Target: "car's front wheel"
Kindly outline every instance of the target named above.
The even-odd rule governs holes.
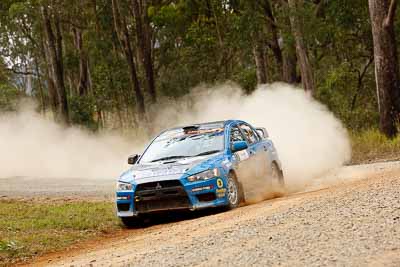
[[[239,206],[240,203],[244,200],[243,197],[243,193],[240,185],[235,174],[234,173],[230,173],[227,180],[227,194],[228,204],[227,208],[229,209],[233,209]]]

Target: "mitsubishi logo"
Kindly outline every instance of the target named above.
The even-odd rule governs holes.
[[[162,189],[162,187],[160,183],[157,183],[156,187],[154,188],[157,190]]]

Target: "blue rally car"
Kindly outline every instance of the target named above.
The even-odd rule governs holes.
[[[246,122],[238,120],[225,121],[197,124],[165,130],[150,143],[141,155],[132,155],[127,162],[133,166],[119,177],[116,194],[117,214],[125,225],[129,227],[136,225],[141,221],[141,215],[153,212],[184,209],[193,210],[220,206],[224,206],[228,209],[237,208],[239,204],[256,196],[265,196],[269,193],[277,192],[284,189],[284,185],[282,167],[273,143],[268,137],[267,131],[263,128],[255,128]]]

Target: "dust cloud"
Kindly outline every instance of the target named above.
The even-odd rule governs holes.
[[[351,152],[350,142],[346,130],[338,119],[323,105],[310,97],[302,90],[286,84],[278,83],[261,86],[250,95],[244,95],[241,89],[236,84],[228,84],[207,88],[203,86],[196,88],[187,96],[177,102],[171,102],[166,104],[155,123],[159,126],[167,127],[173,120],[177,126],[188,123],[230,119],[240,119],[248,122],[254,126],[266,128],[278,151],[283,166],[286,183],[290,191],[302,190],[316,178],[332,170],[341,166],[346,162],[350,160]]]
[[[23,103],[23,109],[16,113],[8,113],[0,116],[0,160],[1,164],[0,171],[0,178],[21,177],[48,178],[85,178],[108,179],[116,179],[123,168],[127,157],[134,149],[129,141],[115,134],[94,134],[78,128],[65,128],[34,112],[31,104]]]
[[[153,118],[150,125],[154,134],[165,128],[180,125],[227,119],[242,119],[256,126],[266,127],[278,151],[283,165],[286,182],[291,190],[300,190],[315,178],[341,165],[350,159],[350,143],[345,129],[339,120],[321,104],[306,95],[303,90],[281,83],[261,86],[250,95],[244,95],[239,86],[229,83],[220,85],[212,87],[202,86],[193,89],[191,93],[177,100],[163,99],[156,110],[151,111]],[[22,110],[16,114],[0,116],[0,160],[1,164],[0,177],[28,176],[33,177],[54,177],[65,178],[70,177],[115,179],[124,168],[127,156],[133,152],[140,152],[146,142],[138,140],[149,140],[151,136],[125,138],[117,134],[92,134],[77,128],[66,129],[31,111]]]

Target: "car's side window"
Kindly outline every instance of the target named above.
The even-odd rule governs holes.
[[[232,143],[238,141],[245,141],[245,140],[241,132],[237,126],[233,126],[231,127],[230,138],[230,142]]]
[[[251,144],[255,143],[259,141],[259,137],[258,136],[250,126],[246,124],[243,124],[239,125],[240,128],[243,132],[246,138],[249,143],[250,144]]]

